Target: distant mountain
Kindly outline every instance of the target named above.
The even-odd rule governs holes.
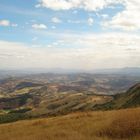
[[[137,75],[138,73],[140,76],[140,68],[138,67],[126,67],[128,68],[123,68],[119,70],[118,71],[119,74],[133,74]]]
[[[110,102],[106,103],[103,105],[98,106],[96,109],[106,109],[104,110],[109,109],[119,109],[124,108],[139,107],[140,105],[140,83],[137,84],[133,86],[127,91],[125,93],[114,95],[114,100],[113,100]]]
[[[121,68],[107,69],[100,69],[91,71],[91,73],[100,74],[116,74],[129,75],[127,74],[132,75],[140,75],[140,67],[127,67],[125,68]]]
[[[0,80],[6,78],[12,77],[23,76],[29,74],[29,72],[16,70],[0,70]],[[30,71],[30,73],[31,73],[31,72]]]
[[[140,75],[140,67],[125,67],[123,68],[118,68],[102,69],[96,69],[90,70],[76,69],[72,69],[56,68],[49,69],[41,68],[28,69],[16,70],[0,70],[0,80],[2,76],[3,79],[4,78],[10,76],[21,76],[33,74],[38,74],[42,73],[44,74],[48,73],[59,74],[73,74],[84,73],[101,74],[125,74]]]

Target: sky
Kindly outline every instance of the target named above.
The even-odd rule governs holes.
[[[0,69],[25,69],[29,68],[33,69],[38,68],[52,69],[56,68],[67,69],[76,69],[89,70],[111,68],[136,67],[140,67],[140,0],[0,0]]]

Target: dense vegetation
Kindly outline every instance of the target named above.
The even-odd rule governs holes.
[[[0,115],[0,123],[5,123],[12,122],[24,119],[27,119],[29,117],[22,113],[9,113],[11,114],[7,113],[9,114]]]
[[[137,84],[133,86],[127,91],[124,93],[119,94],[112,96],[114,97],[114,101],[113,99],[112,101],[98,106],[97,104],[96,108],[97,110],[102,109],[102,110],[117,109],[126,108],[139,107],[140,105],[140,83]]]

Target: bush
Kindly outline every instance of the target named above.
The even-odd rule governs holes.
[[[0,123],[5,123],[12,122],[24,119],[27,119],[28,117],[28,116],[22,113],[9,113],[11,114],[0,115]]]

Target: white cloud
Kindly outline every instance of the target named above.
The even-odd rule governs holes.
[[[61,19],[57,18],[58,17],[54,17],[50,20],[54,23],[61,23],[62,22]]]
[[[0,20],[0,26],[10,26],[10,21],[8,20],[3,19],[5,20]]]
[[[117,4],[115,3],[120,3],[121,0],[117,1],[111,0],[40,0],[39,6],[38,4],[37,7],[40,6],[48,8],[55,10],[67,10],[74,9],[78,8],[83,9],[90,11],[94,11],[105,8],[106,7],[110,5]]]
[[[109,15],[105,14],[103,14],[100,16],[104,19],[110,18],[109,17]]]
[[[32,28],[37,29],[47,29],[47,26],[44,24],[34,24],[33,23]]]
[[[93,25],[94,21],[94,19],[90,17],[88,20],[88,25],[91,26]]]
[[[68,23],[79,24],[79,23],[83,23],[85,21],[77,20],[69,20],[71,19],[67,20]]]
[[[21,43],[12,42],[0,41],[0,61],[1,67],[18,68],[25,68],[29,67],[33,68],[37,67],[46,68],[57,68],[55,67],[64,68],[84,69],[105,68],[109,68],[139,66],[140,64],[140,37],[136,34],[116,33],[94,34],[75,34],[66,33],[62,34],[58,33],[59,35],[58,39],[51,43],[41,47],[37,46],[33,47],[33,46]]]
[[[140,1],[138,0],[40,0],[39,6],[40,6],[52,9],[53,10],[59,10],[82,9],[89,11],[95,11],[95,12],[103,9],[107,7],[112,8],[110,7],[115,8],[116,4],[120,4],[125,7],[123,8],[125,9],[120,12],[119,12],[113,17],[111,21],[105,21],[102,25],[105,27],[122,29],[123,30],[135,30],[140,29]],[[102,16],[104,17],[102,18],[107,19],[107,16],[105,15]]]
[[[17,27],[19,25],[17,24],[11,24],[12,27]]]
[[[17,27],[19,25],[15,23],[11,23],[9,20],[5,19],[2,19],[4,20],[0,20],[0,26],[5,26],[6,27],[10,26],[13,27]]]
[[[140,1],[138,0],[122,0],[122,3],[125,7],[126,8],[122,11],[118,13],[116,13],[118,14],[114,16],[111,21],[107,21],[103,23],[103,26],[106,27],[116,28],[124,30],[128,30],[128,31],[132,30],[136,30],[140,29]]]

